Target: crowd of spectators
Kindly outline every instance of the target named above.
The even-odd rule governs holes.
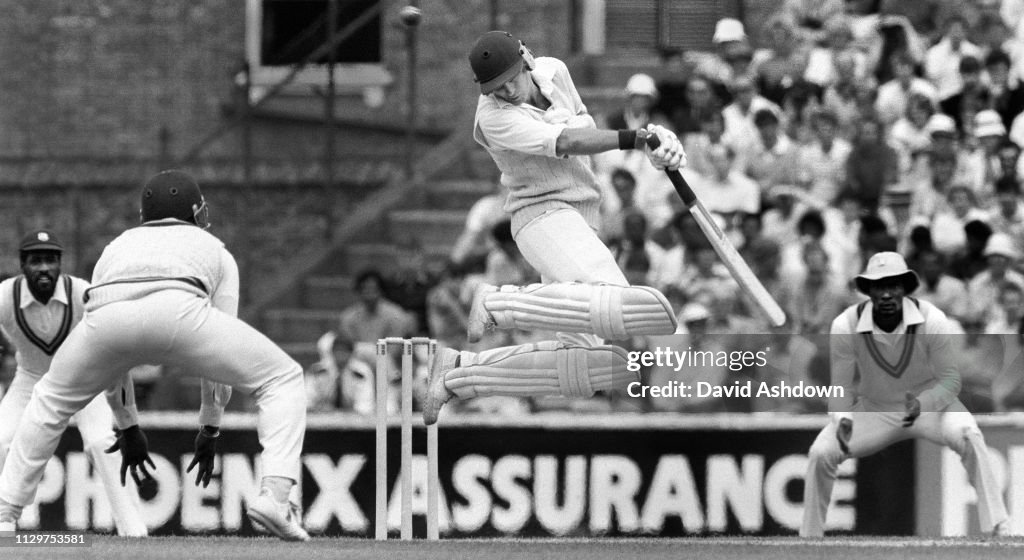
[[[1024,368],[1021,360],[1024,272],[1024,174],[1024,1],[787,0],[767,22],[756,45],[742,22],[728,18],[717,21],[711,52],[666,52],[659,72],[634,75],[626,82],[623,108],[601,116],[607,128],[636,128],[653,122],[672,128],[683,141],[690,161],[683,175],[788,315],[786,328],[771,329],[744,299],[690,214],[683,208],[667,178],[635,151],[608,152],[592,159],[605,188],[602,235],[630,282],[658,287],[671,300],[687,333],[671,341],[652,337],[616,342],[636,351],[667,344],[695,349],[755,350],[772,347],[772,361],[765,367],[711,367],[687,374],[716,384],[769,380],[822,384],[828,382],[828,331],[837,313],[861,298],[850,282],[873,252],[898,250],[921,276],[923,285],[913,296],[936,304],[949,316],[964,358],[965,401],[975,412],[1024,409]],[[479,282],[522,285],[538,279],[516,250],[501,204],[505,196],[498,189],[475,205],[448,261],[420,287],[423,304],[411,317],[407,334],[428,334],[446,345],[469,350],[548,337],[549,333],[495,333],[477,346],[466,346],[464,324],[473,287]],[[654,411],[821,411],[826,403],[801,399],[637,399],[612,394],[587,404],[502,400],[465,405],[516,411],[565,406]],[[655,367],[641,372],[652,384],[677,379],[680,373]],[[391,300],[400,301],[414,288],[402,281],[392,283]],[[357,322],[364,330],[376,323],[364,317]]]

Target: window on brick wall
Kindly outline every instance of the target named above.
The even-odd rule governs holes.
[[[283,80],[292,70],[294,65],[302,62],[326,43],[328,38],[329,0],[247,0],[246,52],[252,75],[254,97]],[[380,97],[380,88],[392,82],[392,77],[382,64],[382,17],[380,11],[333,49],[336,91],[340,93],[363,93],[366,98]],[[315,57],[299,72],[286,92],[294,94],[312,93],[321,90],[327,83],[329,54],[323,53]],[[383,0],[336,0],[338,11],[335,30],[340,31],[362,15],[379,4]]]

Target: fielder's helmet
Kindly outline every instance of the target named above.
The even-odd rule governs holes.
[[[177,219],[195,224],[201,227],[208,227],[207,207],[198,185],[188,174],[178,170],[168,170],[159,173],[148,180],[142,191],[140,211],[142,222],[171,218]]]

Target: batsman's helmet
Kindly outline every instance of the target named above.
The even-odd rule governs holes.
[[[510,33],[503,31],[490,31],[480,36],[473,46],[469,54],[469,59],[474,75],[474,80],[480,84],[481,93],[487,95],[494,91],[519,74],[524,64],[531,71],[534,67],[533,56],[523,43],[513,37]]]
[[[204,228],[209,226],[207,205],[198,185],[190,175],[178,170],[168,170],[159,173],[148,180],[142,191],[140,213],[142,222],[171,218],[189,222]]]

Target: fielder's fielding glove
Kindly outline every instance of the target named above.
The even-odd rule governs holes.
[[[215,458],[217,451],[217,441],[220,434],[218,426],[202,426],[195,439],[194,448],[194,456],[187,468],[186,472],[191,472],[193,468],[198,466],[195,483],[198,487],[201,482],[203,487],[207,488],[214,470],[215,462]]]
[[[138,486],[142,486],[144,481],[153,480],[146,468],[146,463],[155,470],[155,465],[148,455],[148,440],[137,424],[122,430],[115,430],[117,437],[114,444],[104,451],[108,453],[114,453],[120,451],[122,458],[120,473],[120,480],[123,487],[126,483],[126,473],[130,469],[132,477]],[[138,471],[141,471],[141,478]]]

